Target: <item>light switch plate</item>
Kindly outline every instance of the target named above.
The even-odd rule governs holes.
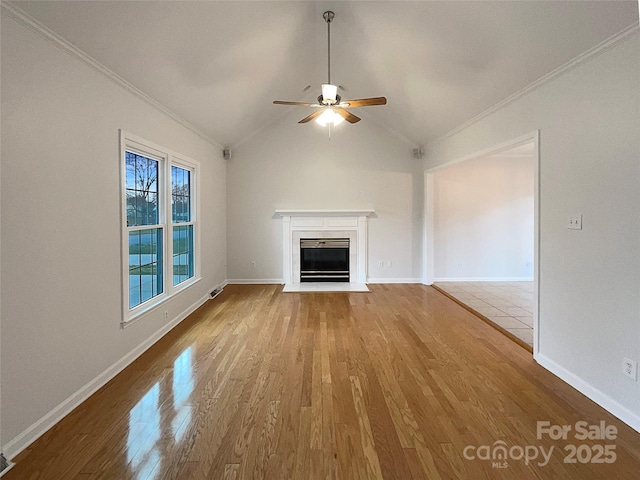
[[[582,216],[581,214],[579,215],[574,215],[569,217],[567,227],[569,229],[582,230]]]

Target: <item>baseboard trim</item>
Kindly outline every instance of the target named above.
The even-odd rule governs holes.
[[[2,477],[10,471],[15,465],[14,463],[9,461],[8,464],[8,465],[4,470],[0,471],[0,478]]]
[[[203,304],[212,297],[208,293],[195,302],[124,356],[113,364],[34,423],[3,446],[2,450],[9,461],[14,458],[46,432],[107,383],[134,361],[160,339]],[[226,284],[222,282],[207,291],[210,291]]]
[[[414,284],[418,284],[422,283],[422,278],[368,278],[366,283],[371,284],[396,284],[401,283]]]
[[[268,278],[266,279],[228,279],[226,282],[229,284],[284,284],[283,278]]]
[[[539,353],[534,356],[534,360],[543,367],[567,383],[613,415],[640,433],[640,416],[618,402],[592,385],[560,365],[548,357],[543,354]]]
[[[493,282],[500,282],[511,281],[515,282],[520,281],[534,281],[534,277],[439,277],[433,279],[433,282]]]

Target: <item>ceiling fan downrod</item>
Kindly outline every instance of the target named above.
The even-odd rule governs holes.
[[[330,25],[335,16],[334,11],[327,11],[323,13],[323,18],[327,24],[328,54],[328,84],[331,84],[331,72],[330,63],[331,59],[330,52]]]

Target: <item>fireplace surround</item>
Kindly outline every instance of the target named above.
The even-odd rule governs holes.
[[[300,276],[301,266],[300,243],[301,239],[349,239],[349,281],[347,286],[362,286],[362,290],[366,291],[367,239],[367,221],[369,216],[375,212],[371,209],[360,209],[358,210],[276,210],[276,216],[282,217],[283,239],[283,281],[286,291],[293,287],[300,287]]]

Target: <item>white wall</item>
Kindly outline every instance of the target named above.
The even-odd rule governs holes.
[[[436,281],[448,280],[533,279],[534,221],[534,174],[535,162],[532,155],[514,156],[507,153],[463,161],[433,172],[434,198],[434,238],[435,258],[434,273]]]
[[[77,58],[65,52],[40,35],[4,15],[2,19],[2,188],[2,276],[1,415],[5,452],[10,455],[28,443],[70,406],[82,393],[114,365],[168,325],[162,318],[165,309],[173,320],[203,300],[212,287],[225,280],[226,241],[225,164],[218,149]],[[122,301],[119,128],[201,161],[201,201],[202,281],[121,331],[120,326]]]
[[[273,217],[275,209],[330,209],[375,208],[375,214],[368,219],[368,278],[374,281],[419,281],[421,276],[421,217],[423,186],[421,162],[412,158],[412,147],[367,119],[362,108],[363,121],[353,125],[344,123],[336,128],[329,139],[328,130],[314,123],[301,125],[296,122],[310,112],[304,109],[291,108],[274,123],[234,150],[227,170],[228,208],[228,271],[230,280],[263,280],[280,281],[282,277],[282,219]],[[377,266],[380,260],[386,262],[384,267]],[[391,260],[392,267],[385,266]]]
[[[430,168],[540,129],[540,298],[539,351],[536,355],[537,360],[640,431],[640,384],[622,375],[621,364],[623,357],[640,360],[640,144],[640,39],[637,30],[625,41],[596,56],[430,148],[425,163],[425,168]],[[583,231],[567,230],[568,215],[583,214]]]

